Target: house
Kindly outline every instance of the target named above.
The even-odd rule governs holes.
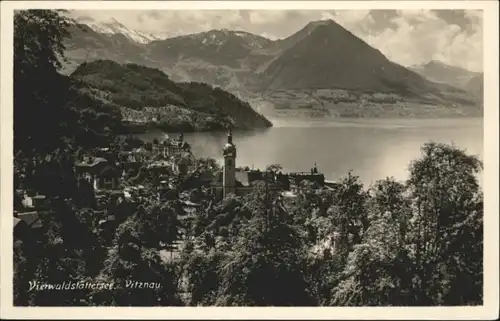
[[[185,141],[182,133],[180,133],[177,140],[171,140],[170,142],[169,151],[172,153],[169,155],[184,152],[191,152],[191,146]]]
[[[338,188],[339,188],[340,184],[339,183],[335,181],[330,181],[326,180],[324,181],[325,187],[326,188],[332,190],[334,190]]]
[[[42,238],[45,233],[44,225],[42,219],[41,212],[36,211],[24,212],[18,213],[20,212],[14,211],[13,224],[14,222],[13,228],[14,246],[15,248],[19,247],[22,243],[28,240],[32,241],[36,241]]]
[[[152,150],[153,154],[157,155],[161,155],[164,157],[175,155],[184,152],[191,153],[191,146],[185,141],[182,133],[180,133],[176,139],[172,139],[168,137],[163,141],[161,142],[155,139],[152,144]]]
[[[104,168],[108,163],[106,159],[101,157],[84,157],[75,163],[75,170],[78,180],[82,179],[86,180],[93,185],[96,190],[97,188],[96,184],[97,182],[97,176]]]
[[[133,152],[134,151],[120,151],[118,154],[118,158],[121,163],[135,163],[139,162],[139,160]]]
[[[98,174],[97,179],[97,184],[96,182],[97,189],[102,189],[111,190],[118,189],[119,187],[119,181],[121,176],[121,172],[120,171],[116,166],[108,165]]]
[[[213,180],[214,179],[214,175],[212,172],[208,171],[204,172],[203,171],[199,177],[200,181],[201,181],[202,185],[206,185],[210,184]]]
[[[122,176],[129,175],[134,175],[135,172],[136,174],[143,164],[142,158],[141,157],[137,157],[132,151],[121,151],[118,156],[119,162],[120,162],[120,166],[122,169]]]
[[[49,208],[50,204],[50,203],[46,196],[38,194],[32,191],[17,191],[17,193],[20,197],[22,206],[27,209],[45,209]]]
[[[44,226],[43,225],[43,224],[39,214],[37,211],[30,211],[32,212],[28,212],[16,213],[16,214],[15,218],[19,219],[19,220],[24,222],[29,228],[34,229],[38,229]]]
[[[29,196],[28,193],[25,193],[21,194],[21,202],[23,207],[26,208],[33,208],[33,201],[32,197]]]
[[[173,169],[173,162],[165,160],[159,160],[161,161],[156,161],[152,163],[150,163],[147,167],[148,171],[159,175],[166,174],[171,174]]]
[[[97,224],[97,231],[100,236],[103,240],[105,244],[110,244],[112,241],[114,237],[114,231],[118,225],[115,215],[107,215],[107,211],[100,211],[99,213],[101,218],[99,220]]]
[[[50,203],[46,196],[44,195],[36,195],[32,197],[32,203],[34,208],[39,209],[47,209],[50,207]]]
[[[273,190],[277,190],[280,188],[280,184],[277,183],[271,175],[271,173],[268,173],[257,170],[245,170],[239,169],[234,172],[235,181],[234,185],[236,187],[230,192],[238,196],[246,195],[252,192],[258,182],[265,182],[266,178],[268,181],[268,188],[271,192]],[[221,198],[224,197],[224,176],[223,170],[215,173],[214,177],[210,186],[212,194],[217,198]]]
[[[17,189],[19,190],[15,190],[13,194],[13,206],[15,210],[18,210],[23,208],[24,207],[23,202],[24,192],[25,191]]]
[[[83,179],[89,182],[93,186],[95,190],[102,189],[117,189],[122,172],[113,164],[109,164],[105,158],[97,157],[86,157],[75,163],[75,169],[79,183],[81,179]]]
[[[192,154],[191,154],[187,152],[183,152],[174,156],[174,160],[172,163],[172,170],[176,173],[180,174],[181,175],[186,175],[189,171],[191,169],[195,166],[195,160]]]
[[[324,174],[318,172],[316,166],[309,172],[293,172],[288,174],[289,182],[289,189],[294,192],[297,192],[301,182],[305,181],[309,181],[321,187],[325,186],[325,178]]]
[[[95,152],[95,156],[105,158],[110,156],[111,152],[110,148],[108,147],[99,147],[101,148],[96,148],[94,154]]]
[[[21,240],[22,240],[29,235],[29,225],[24,221],[14,216],[13,221],[13,230],[14,228],[13,237],[14,241]]]
[[[150,152],[146,149],[144,147],[140,147],[132,150],[131,153],[135,161],[142,162],[147,160],[150,156]]]

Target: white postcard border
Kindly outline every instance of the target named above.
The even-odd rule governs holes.
[[[229,1],[75,1],[3,1],[1,5],[1,106],[0,111],[1,165],[0,169],[1,239],[0,316],[4,318],[65,319],[69,318],[90,319],[138,318],[143,319],[260,319],[284,318],[289,319],[405,319],[498,319],[499,301],[499,224],[498,137],[499,105],[498,92],[499,80],[498,47],[499,31],[498,2],[494,1]],[[298,10],[365,9],[483,9],[484,83],[484,202],[485,206],[484,229],[484,305],[476,307],[432,307],[410,308],[403,307],[351,308],[338,307],[290,308],[229,308],[201,307],[197,308],[183,307],[126,308],[110,307],[97,308],[63,307],[53,308],[43,307],[13,307],[12,278],[12,207],[13,165],[12,161],[13,139],[13,96],[13,10],[30,8],[50,9],[54,8],[112,10],[131,9],[138,10],[157,9],[170,10],[193,9],[199,10],[212,9],[256,9],[277,10],[294,9]]]

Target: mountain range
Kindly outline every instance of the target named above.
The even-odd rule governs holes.
[[[482,102],[484,91],[483,87],[484,83],[484,77],[482,73],[481,74],[474,76],[468,80],[467,84],[465,85],[465,89],[469,92],[473,94],[478,100]]]
[[[467,89],[471,80],[474,78],[479,78],[483,76],[481,72],[475,72],[471,71],[455,66],[451,66],[444,63],[440,61],[435,60],[431,60],[430,62],[423,64],[411,66],[410,65],[409,69],[425,77],[426,78],[435,82],[448,84],[458,88]]]
[[[64,71],[69,74],[82,62],[103,59],[111,60],[124,64],[131,63],[159,69],[167,74],[172,81],[183,82],[189,81],[202,82],[222,88],[247,101],[259,112],[274,116],[341,117],[375,117],[477,115],[482,114],[482,99],[478,99],[479,85],[482,81],[482,75],[433,61],[425,65],[406,68],[389,60],[380,52],[332,20],[309,22],[305,27],[285,39],[273,40],[246,32],[223,29],[163,39],[128,29],[118,22],[99,25],[90,23],[74,25],[71,30],[72,37],[66,40],[68,62]]]
[[[439,61],[433,60],[425,64],[410,66],[411,70],[432,81],[438,83],[448,84],[466,91],[476,100],[478,104],[482,104],[483,98],[483,73],[470,71],[456,66],[451,66]]]

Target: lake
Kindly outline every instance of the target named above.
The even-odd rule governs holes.
[[[453,144],[462,149],[483,159],[483,118],[459,118],[454,119],[358,119],[354,120],[344,119],[337,121],[303,121],[273,120],[275,126],[269,129],[233,132],[233,140],[237,148],[237,166],[246,166],[264,169],[267,165],[277,163],[282,165],[285,171],[308,171],[316,164],[319,171],[324,173],[327,179],[336,180],[347,175],[350,169],[367,184],[386,177],[392,176],[399,180],[407,179],[409,163],[420,155],[420,147],[426,142],[432,141]],[[222,162],[222,148],[227,140],[227,133],[223,132],[213,133],[185,133],[185,138],[192,146],[193,153],[197,156],[210,156]],[[138,136],[149,141],[155,138],[163,138],[166,134],[159,131],[152,131]],[[482,184],[482,174],[479,179]]]

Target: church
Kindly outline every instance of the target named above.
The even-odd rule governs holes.
[[[237,150],[235,145],[233,142],[232,132],[230,128],[227,137],[227,142],[224,146],[222,152],[223,152],[224,162],[222,170],[216,173],[214,179],[211,184],[212,193],[219,199],[227,197],[230,194],[234,194],[238,196],[242,196],[251,192],[258,181],[264,181],[266,173],[259,170],[245,170],[237,168],[236,165]],[[278,189],[278,184],[274,183],[270,183],[268,186],[269,190]],[[275,181],[275,177],[273,177],[273,181]]]
[[[226,198],[230,193],[238,196],[242,196],[252,192],[257,182],[264,181],[267,176],[269,190],[275,190],[296,191],[299,184],[304,180],[314,182],[319,186],[325,186],[325,176],[317,170],[316,166],[309,172],[294,172],[287,174],[266,172],[264,171],[249,169],[246,170],[236,167],[237,150],[233,140],[231,128],[228,130],[227,142],[222,149],[224,160],[223,168],[218,173],[217,171],[211,184],[211,192],[218,199]]]

